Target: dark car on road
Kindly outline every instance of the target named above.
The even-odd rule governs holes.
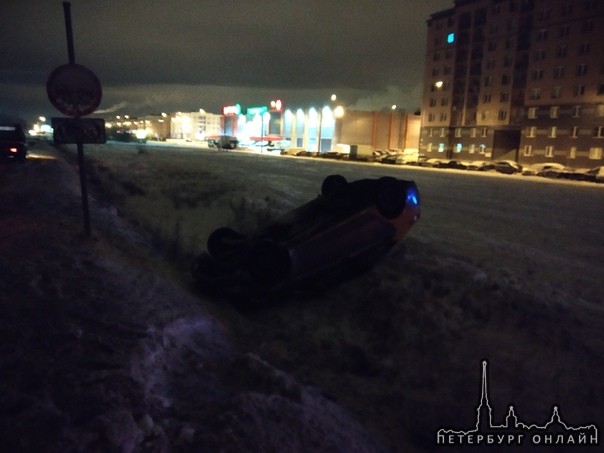
[[[230,149],[235,149],[239,146],[239,141],[236,137],[232,136],[225,135],[210,137],[207,140],[209,148]]]
[[[414,182],[387,177],[349,182],[341,175],[329,175],[323,182],[320,196],[272,222],[254,234],[247,237],[227,227],[219,228],[210,235],[207,242],[207,253],[203,253],[194,261],[192,272],[199,286],[206,289],[223,290],[227,292],[257,290],[263,293],[300,286],[318,279],[325,279],[366,268],[387,251],[406,234],[420,217],[420,203],[418,190]]]
[[[0,157],[6,159],[14,159],[20,161],[25,161],[27,154],[27,143],[25,135],[22,128],[19,124],[0,124]]]

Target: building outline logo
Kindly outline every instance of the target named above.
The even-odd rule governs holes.
[[[561,416],[559,407],[554,404],[550,419],[542,425],[534,423],[528,424],[518,419],[514,405],[509,405],[507,414],[502,424],[494,424],[493,409],[490,405],[487,369],[488,361],[482,360],[481,393],[479,403],[476,408],[476,422],[474,428],[465,430],[461,429],[441,428],[437,431],[437,445],[449,446],[474,445],[491,445],[522,446],[526,436],[532,445],[546,445],[563,446],[586,445],[592,446],[599,445],[598,428],[594,423],[582,426],[573,426],[564,421]]]

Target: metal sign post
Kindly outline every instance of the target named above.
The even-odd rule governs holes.
[[[55,143],[77,143],[77,149],[80,178],[85,235],[91,237],[91,228],[85,165],[83,143],[105,143],[104,124],[103,119],[81,119],[92,112],[99,106],[102,95],[101,85],[95,74],[85,67],[75,63],[75,56],[71,16],[71,7],[70,2],[63,2],[67,41],[69,63],[58,67],[49,76],[47,82],[47,93],[50,101],[59,111],[73,118],[53,118],[53,125],[56,129],[55,136]]]

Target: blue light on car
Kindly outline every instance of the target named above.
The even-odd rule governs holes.
[[[407,194],[407,199],[412,205],[417,206],[419,203],[418,199],[417,194],[416,194],[412,192]]]

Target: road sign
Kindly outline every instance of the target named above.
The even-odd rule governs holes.
[[[67,64],[57,67],[49,76],[47,80],[47,93],[50,101],[57,110],[66,115],[73,117],[80,117],[85,116],[93,112],[97,108],[100,103],[102,95],[102,91],[100,82],[96,75],[89,69],[81,65],[75,64]]]
[[[103,119],[93,118],[88,119],[76,118],[52,118],[52,123],[54,139],[54,144],[79,144],[90,143],[99,144],[106,143],[105,122]]]

